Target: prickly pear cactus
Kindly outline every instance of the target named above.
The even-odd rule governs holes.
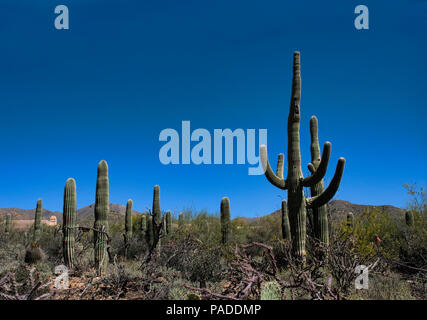
[[[261,290],[260,300],[281,300],[282,296],[281,293],[281,289],[279,285],[276,281],[272,281],[270,282],[266,282]]]
[[[74,249],[75,241],[74,230],[76,226],[77,201],[76,196],[76,184],[74,178],[69,178],[66,182],[64,190],[63,220],[63,256],[65,265],[69,268],[73,268],[74,264]]]

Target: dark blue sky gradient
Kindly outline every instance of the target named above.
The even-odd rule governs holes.
[[[77,179],[78,208],[93,203],[95,198],[96,168],[99,161],[105,158],[110,168],[110,201],[124,205],[129,197],[134,200],[134,208],[141,211],[151,206],[153,185],[160,184],[162,209],[178,211],[185,207],[218,212],[222,196],[230,197],[232,217],[264,215],[280,207],[280,196],[287,195],[269,184],[264,176],[248,176],[248,165],[162,165],[158,159],[160,130],[167,128],[180,129],[182,120],[190,120],[193,129],[238,128],[268,128],[268,152],[275,168],[277,153],[286,151],[286,124],[290,95],[293,50],[300,50],[302,63],[301,140],[303,171],[307,175],[306,163],[310,160],[309,118],[313,114],[319,118],[319,142],[332,141],[332,152],[326,182],[330,181],[338,158],[344,156],[347,161],[341,186],[335,198],[363,204],[390,204],[403,207],[407,198],[402,183],[415,182],[425,186],[427,181],[426,167],[427,69],[427,1],[283,1],[215,0],[43,1],[3,0],[0,4],[0,106],[1,110],[0,207],[34,208],[38,197],[43,198],[45,209],[62,210],[63,187],[68,176]],[[354,7],[363,3],[370,8],[370,30],[357,31],[354,27]],[[70,8],[70,31],[54,29],[54,7],[61,3]]]

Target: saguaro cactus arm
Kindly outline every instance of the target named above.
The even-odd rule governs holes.
[[[331,143],[326,141],[323,148],[322,157],[319,164],[319,165],[317,169],[310,163],[311,166],[309,168],[310,172],[312,172],[312,175],[308,176],[309,177],[304,178],[302,183],[304,187],[309,187],[313,186],[321,181],[325,175],[327,171],[330,156],[331,150]]]
[[[320,194],[314,197],[306,199],[306,204],[307,208],[315,208],[324,205],[333,198],[339,187],[343,173],[345,165],[345,160],[342,156],[338,161],[334,175],[328,187]]]
[[[278,159],[276,172],[276,176],[282,179],[283,179],[284,165],[284,154],[280,153],[278,156]]]
[[[280,162],[281,158],[279,154],[277,172],[279,175],[281,172],[281,176],[275,174],[272,169],[269,163],[268,159],[267,148],[265,145],[261,145],[260,148],[260,155],[261,161],[265,175],[268,181],[275,186],[280,189],[285,190],[287,189],[287,183],[285,179],[283,177],[283,158],[282,161],[281,170],[279,170],[280,168]]]

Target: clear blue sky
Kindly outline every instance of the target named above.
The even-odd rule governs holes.
[[[277,153],[286,151],[286,124],[290,95],[293,50],[300,50],[302,63],[301,146],[304,174],[310,157],[309,119],[312,114],[318,116],[320,142],[332,141],[331,163],[325,180],[331,179],[338,158],[344,156],[347,161],[340,189],[335,198],[363,204],[388,204],[404,207],[407,197],[401,185],[407,181],[426,186],[427,52],[427,1],[352,1],[214,0],[144,0],[112,1],[102,0],[44,1],[2,0],[0,4],[0,106],[1,110],[0,207],[34,208],[38,197],[43,198],[45,209],[62,210],[63,187],[68,176],[77,181],[78,208],[94,202],[97,163],[104,158],[110,167],[110,201],[124,205],[129,197],[134,200],[134,208],[141,211],[151,206],[153,185],[160,184],[162,209],[179,210],[187,206],[218,212],[222,196],[230,197],[232,216],[260,216],[280,208],[280,195],[286,198],[286,193],[270,185],[264,176],[248,176],[248,165],[194,165],[164,166],[159,162],[158,152],[163,143],[158,141],[159,132],[165,128],[180,129],[182,120],[190,120],[193,128],[268,129],[268,150],[275,167]],[[68,5],[70,12],[70,30],[55,30],[54,25],[54,7],[60,4]],[[354,28],[354,8],[359,4],[368,5],[370,12],[370,29],[359,31]]]

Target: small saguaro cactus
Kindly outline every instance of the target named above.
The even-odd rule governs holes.
[[[35,213],[34,225],[33,234],[33,242],[37,244],[39,243],[41,236],[42,228],[41,224],[42,216],[43,212],[42,199],[38,199]]]
[[[286,200],[284,200],[282,201],[281,212],[282,232],[282,237],[288,241],[291,241],[291,235],[290,230],[289,219],[287,209],[287,204]]]
[[[229,240],[230,236],[230,206],[228,197],[224,197],[221,201],[221,205],[220,209],[221,213],[220,215],[221,225],[222,244],[227,244]]]
[[[184,226],[185,222],[184,218],[184,214],[182,212],[179,214],[178,223],[178,228],[182,228]]]
[[[281,300],[282,296],[281,293],[281,289],[279,285],[276,281],[272,281],[270,282],[266,282],[261,290],[260,299],[261,300]]]
[[[154,241],[154,233],[152,220],[152,216],[147,216],[146,219],[146,235],[145,233],[147,245],[151,251]]]
[[[410,211],[406,211],[405,214],[405,218],[406,224],[408,227],[412,227],[414,224],[414,220],[413,213]]]
[[[130,198],[127,202],[126,206],[125,221],[125,232],[124,236],[125,248],[125,256],[127,256],[127,252],[132,236],[132,210],[133,202]]]
[[[152,250],[153,250],[158,246],[161,234],[162,234],[162,230],[163,224],[160,205],[160,188],[157,184],[154,188],[153,197],[152,215],[153,235],[153,245]]]
[[[11,215],[9,212],[6,216],[5,227],[5,231],[6,233],[10,233],[11,229]]]
[[[127,202],[126,206],[125,221],[125,235],[128,241],[131,239],[132,235],[132,212],[133,202],[130,198]]]
[[[145,237],[146,232],[147,228],[147,223],[146,221],[147,217],[145,213],[141,215],[140,226],[141,236],[144,237]]]
[[[294,52],[292,92],[287,125],[288,141],[288,171],[286,179],[283,178],[281,172],[274,173],[269,163],[268,159],[267,150],[265,145],[260,145],[260,157],[267,180],[277,188],[288,191],[288,200],[287,204],[292,240],[292,250],[295,257],[305,260],[306,252],[306,229],[307,209],[319,208],[327,203],[335,194],[338,189],[343,173],[345,162],[345,158],[339,158],[335,173],[329,186],[324,191],[317,195],[306,199],[304,195],[304,187],[312,187],[320,183],[326,173],[330,155],[331,147],[330,142],[325,142],[323,150],[322,157],[317,167],[310,176],[304,178],[302,172],[301,166],[300,137],[299,131],[300,125],[300,108],[301,86],[300,57],[300,52]],[[283,155],[279,155],[279,161]]]
[[[166,213],[165,220],[166,234],[170,234],[172,231],[172,220],[171,211],[167,211]]]
[[[353,228],[354,226],[354,216],[352,212],[349,212],[347,215],[347,225],[349,228]]]
[[[108,260],[107,256],[108,234],[109,227],[108,222],[108,218],[110,210],[109,199],[109,191],[108,168],[107,162],[103,160],[99,162],[97,172],[96,196],[95,207],[95,211],[94,234],[94,253],[95,267],[100,274]]]
[[[74,249],[75,241],[74,230],[76,226],[77,201],[76,196],[76,184],[74,178],[69,178],[66,182],[64,190],[63,218],[63,256],[65,265],[69,268],[72,268],[74,265]]]

